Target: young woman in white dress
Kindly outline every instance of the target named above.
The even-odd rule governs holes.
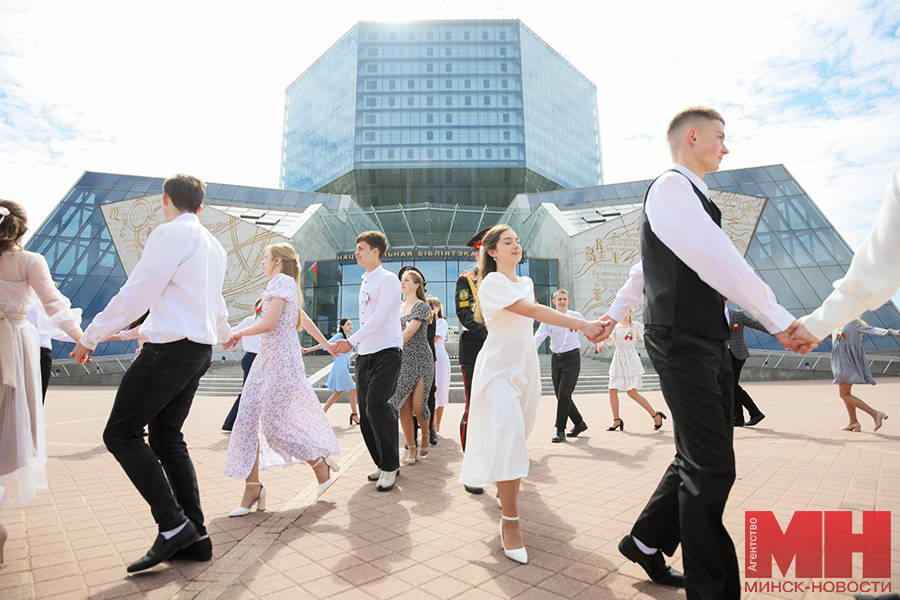
[[[520,563],[528,563],[519,523],[517,500],[521,478],[528,475],[529,462],[526,441],[533,427],[541,390],[540,369],[533,337],[534,319],[548,324],[581,330],[592,341],[603,332],[599,323],[571,317],[536,303],[531,278],[517,276],[516,267],[523,254],[516,233],[507,225],[497,225],[485,234],[479,263],[478,290],[475,319],[486,324],[488,335],[475,364],[470,400],[467,442],[458,482],[468,486],[481,486],[486,483],[496,483],[501,507],[500,542],[506,556]]]
[[[56,289],[44,256],[22,249],[22,239],[27,229],[27,216],[23,206],[11,201],[0,200],[0,508],[22,506],[34,499],[38,491],[47,489],[46,452],[38,332],[26,317],[27,310],[36,303],[40,303],[49,319],[45,333],[58,334],[64,332],[77,342],[82,337],[80,309],[71,309],[69,300]],[[0,523],[0,563],[3,563],[3,548],[8,535]]]
[[[619,416],[619,407],[618,390],[625,390],[628,395],[650,414],[654,421],[654,429],[659,430],[667,417],[664,413],[654,410],[647,399],[636,391],[642,387],[642,375],[644,371],[636,346],[638,339],[643,340],[643,325],[639,322],[633,322],[631,318],[632,312],[628,311],[626,317],[617,324],[607,341],[598,343],[597,350],[602,353],[607,345],[615,345],[615,352],[609,369],[609,394],[614,423],[607,431],[624,430],[624,422]]]
[[[436,331],[434,339],[435,353],[435,409],[433,417],[435,431],[439,432],[444,409],[449,402],[449,392],[451,368],[450,357],[445,347],[445,343],[449,328],[446,318],[444,318],[442,305],[439,299],[435,297],[429,297],[429,304],[431,305],[436,324]]]

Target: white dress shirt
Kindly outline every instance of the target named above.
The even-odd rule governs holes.
[[[204,345],[226,342],[230,337],[226,307],[222,292],[227,258],[224,248],[200,222],[195,214],[181,214],[173,220],[154,229],[147,240],[141,259],[124,285],[103,311],[96,315],[80,341],[87,349],[94,349],[97,344],[139,317],[149,309],[150,313],[141,328],[141,333],[152,343],[160,344],[185,339]]]
[[[736,303],[753,315],[772,333],[783,331],[796,319],[788,311],[779,305],[770,287],[757,275],[739,252],[725,232],[711,219],[691,187],[691,182],[708,198],[708,186],[695,173],[676,163],[673,168],[682,174],[665,172],[650,188],[645,207],[647,218],[656,236],[705,282],[731,301]],[[642,262],[638,262],[630,271],[628,280],[619,291],[607,315],[620,322],[627,312],[643,300],[644,279]]]
[[[534,337],[535,346],[539,347],[548,336],[550,337],[550,350],[555,354],[560,354],[581,348],[581,344],[578,330],[541,323]],[[576,311],[569,310],[565,313],[561,313],[575,318],[584,319],[583,315]]]
[[[262,334],[246,336],[241,338],[242,347],[246,353],[253,353],[258,354],[260,349],[261,337]],[[243,320],[236,327],[232,328],[232,332],[247,328],[255,324],[256,320],[255,314],[247,317]]]
[[[396,275],[380,265],[370,272],[363,274],[359,295],[359,310],[360,328],[348,338],[351,345],[358,346],[358,355],[368,355],[390,348],[402,349],[403,345],[400,315],[401,292],[399,279]]]
[[[834,290],[820,307],[802,320],[808,331],[818,339],[824,339],[833,330],[850,322],[867,310],[875,310],[885,303],[900,287],[900,166],[893,173],[885,194],[885,198],[871,231],[857,251],[845,276],[834,283]]]

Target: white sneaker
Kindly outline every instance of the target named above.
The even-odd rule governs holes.
[[[381,476],[382,472],[380,469],[376,469],[366,477],[370,481],[377,481]]]
[[[375,488],[379,491],[388,491],[394,487],[396,479],[399,469],[392,471],[382,471]]]

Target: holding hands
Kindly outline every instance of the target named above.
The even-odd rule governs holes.
[[[773,334],[785,348],[795,353],[806,354],[817,347],[821,341],[811,335],[802,324],[801,320],[795,320],[785,331]]]
[[[343,354],[352,351],[353,347],[347,339],[338,340],[333,346],[332,354]]]

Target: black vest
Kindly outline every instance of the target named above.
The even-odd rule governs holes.
[[[729,340],[730,333],[724,314],[724,300],[721,294],[706,283],[654,234],[646,213],[646,203],[649,190],[657,181],[653,181],[644,197],[644,211],[641,222],[641,248],[643,265],[646,306],[644,314],[644,323],[652,325],[675,327],[701,336],[721,340]],[[690,181],[693,189],[704,208],[716,225],[721,227],[721,211]]]

